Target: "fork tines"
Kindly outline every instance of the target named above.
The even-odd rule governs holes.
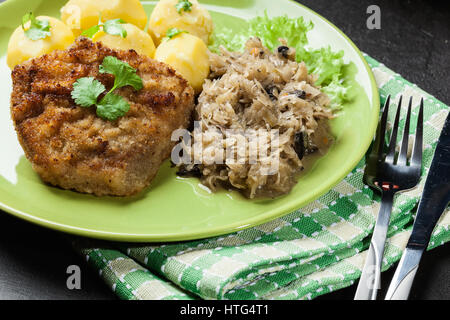
[[[410,97],[406,118],[400,151],[398,155],[398,159],[396,159],[396,149],[402,104],[403,96],[400,95],[397,110],[388,148],[386,153],[384,153],[385,147],[385,142],[384,138],[386,134],[388,116],[391,98],[390,94],[386,100],[380,125],[380,131],[377,137],[378,157],[381,161],[385,157],[385,162],[393,164],[406,165],[408,164],[408,158],[409,136],[413,98]],[[415,136],[415,142],[410,163],[412,166],[421,166],[422,158],[423,130],[423,114],[424,102],[422,97],[420,105]]]

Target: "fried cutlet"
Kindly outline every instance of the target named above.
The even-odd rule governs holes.
[[[99,43],[94,43],[86,38],[79,38],[71,48],[63,51],[57,51],[29,61],[17,66],[12,72],[13,84],[13,91],[11,99],[11,113],[19,140],[29,161],[42,180],[52,185],[100,196],[130,196],[138,193],[148,186],[157,173],[162,162],[168,158],[175,143],[171,141],[172,131],[181,128],[186,128],[189,124],[194,106],[194,91],[184,79],[168,66],[138,54],[133,50],[128,51],[112,50]],[[109,91],[114,85],[114,75],[99,73],[99,67],[106,56],[114,56],[132,66],[143,80],[144,88],[138,92],[129,86],[114,91],[129,102],[130,110],[126,115],[114,121],[103,120],[96,115],[95,108],[84,108],[76,105],[71,96],[74,82],[83,77],[93,77],[103,83]]]

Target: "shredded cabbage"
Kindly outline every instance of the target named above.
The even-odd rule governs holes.
[[[340,109],[345,101],[349,100],[350,83],[345,78],[344,69],[347,65],[343,61],[344,51],[333,52],[330,47],[315,49],[305,48],[308,43],[307,32],[314,28],[313,22],[306,22],[303,17],[291,18],[284,16],[269,18],[267,12],[263,16],[257,17],[249,21],[247,30],[243,27],[239,33],[227,28],[222,28],[215,31],[210,49],[215,52],[219,52],[220,45],[231,51],[243,51],[245,44],[249,37],[255,36],[260,38],[265,46],[274,51],[280,44],[279,39],[282,38],[287,40],[289,46],[296,49],[298,61],[304,61],[307,67],[309,72],[318,76],[316,85],[321,86],[323,91],[330,97],[331,101],[330,107],[334,110]]]

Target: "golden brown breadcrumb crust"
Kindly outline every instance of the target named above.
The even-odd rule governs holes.
[[[100,43],[94,43],[85,38],[79,38],[73,46],[67,50],[54,52],[18,65],[12,72],[13,84],[13,92],[11,98],[11,113],[19,140],[34,169],[45,182],[64,188],[97,195],[129,196],[139,192],[149,185],[156,174],[162,162],[169,157],[174,144],[171,140],[171,134],[175,129],[188,127],[194,105],[194,92],[187,82],[172,69],[166,65],[138,54],[134,51],[120,51],[107,48]],[[95,115],[95,107],[85,108],[77,106],[71,97],[74,82],[81,77],[94,77],[105,85],[108,91],[112,88],[115,76],[99,73],[99,66],[106,56],[113,56],[131,65],[143,80],[144,88],[138,92],[128,86],[115,91],[130,103],[130,111],[123,117],[113,122],[104,120]]]

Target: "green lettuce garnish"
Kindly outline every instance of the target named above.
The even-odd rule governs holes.
[[[227,28],[219,29],[214,33],[210,49],[215,52],[219,52],[220,45],[231,51],[243,51],[247,40],[253,36],[259,37],[267,48],[273,51],[280,46],[279,38],[285,39],[290,47],[295,47],[297,54],[297,61],[304,61],[307,67],[309,72],[318,76],[316,84],[322,87],[322,90],[327,93],[331,100],[331,108],[335,110],[342,108],[343,103],[350,99],[349,96],[350,85],[344,75],[344,70],[347,66],[343,61],[344,51],[333,52],[330,47],[318,49],[312,49],[307,47],[308,43],[307,32],[314,28],[314,23],[305,21],[304,17],[292,18],[285,16],[270,18],[266,11],[264,16],[253,18],[248,23],[247,28],[241,28],[239,33]]]

